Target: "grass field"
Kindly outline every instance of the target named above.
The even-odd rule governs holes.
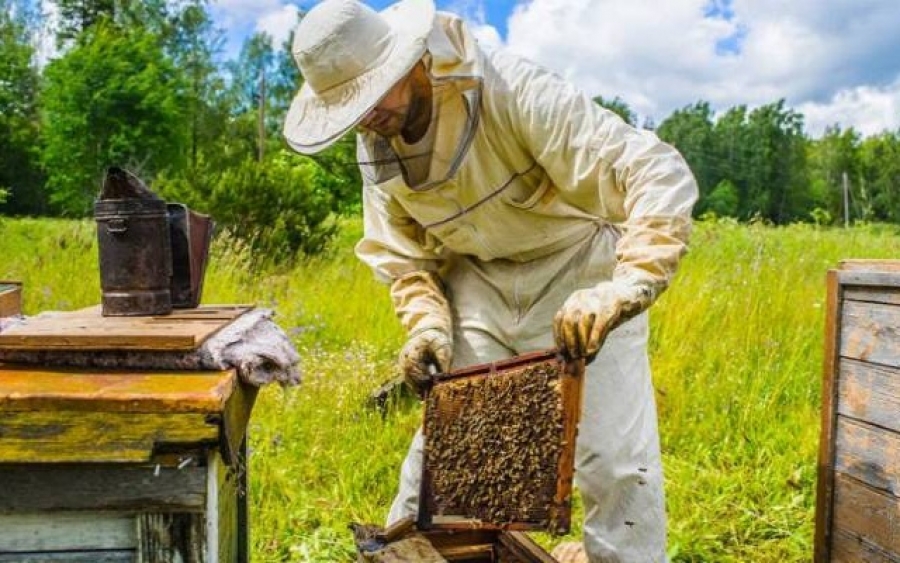
[[[828,230],[799,225],[782,228],[717,222],[698,225],[690,252],[672,288],[661,299],[651,313],[651,357],[658,394],[670,524],[670,556],[674,562],[803,562],[811,560],[826,271],[843,258],[900,258],[900,229],[882,225]],[[298,388],[267,387],[260,395],[251,424],[251,534],[253,562],[352,561],[353,552],[348,522],[382,522],[394,491],[397,471],[421,413],[416,402],[393,403],[384,416],[364,407],[369,392],[394,375],[393,357],[404,339],[391,311],[386,292],[352,256],[352,245],[359,234],[359,222],[350,221],[332,254],[290,266],[253,266],[246,252],[217,239],[203,297],[206,303],[253,303],[276,310],[278,323],[293,337],[303,357],[304,383]],[[25,281],[25,313],[90,306],[100,300],[93,223],[22,219],[0,221],[0,277]],[[548,547],[559,539],[540,536],[538,540]]]

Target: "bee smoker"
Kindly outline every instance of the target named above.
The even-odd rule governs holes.
[[[147,316],[168,314],[174,308],[196,307],[199,302],[213,224],[209,217],[192,211],[182,204],[167,203],[147,188],[136,176],[119,167],[110,167],[107,172],[100,198],[95,202],[94,211],[97,228],[100,276],[102,294],[101,311],[103,316]]]

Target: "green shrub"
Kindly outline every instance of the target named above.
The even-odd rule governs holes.
[[[331,174],[311,159],[282,150],[274,153],[261,163],[249,158],[235,166],[216,172],[211,165],[189,177],[158,181],[155,188],[169,200],[182,202],[197,210],[210,214],[221,229],[248,244],[257,260],[278,261],[291,258],[298,253],[310,255],[322,252],[337,232],[336,213],[340,207],[339,196],[346,180]]]
[[[737,217],[740,200],[740,195],[735,185],[728,180],[722,180],[713,190],[708,197],[705,203],[706,209],[714,213],[718,216],[731,217]]]

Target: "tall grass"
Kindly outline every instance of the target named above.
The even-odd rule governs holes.
[[[675,562],[798,562],[811,560],[824,320],[825,272],[844,258],[900,258],[900,234],[891,227],[859,227],[843,230],[795,226],[781,228],[720,222],[700,224],[678,277],[651,312],[651,357],[657,386],[670,522],[670,556]],[[292,336],[303,356],[304,382],[299,388],[266,387],[259,396],[250,427],[251,529],[253,562],[351,561],[354,552],[347,524],[353,521],[382,522],[395,489],[398,469],[422,412],[416,402],[400,400],[382,414],[365,407],[369,392],[394,375],[394,356],[404,337],[393,317],[386,291],[352,255],[352,245],[359,235],[359,222],[350,221],[331,254],[288,265],[268,264],[227,240],[216,240],[204,294],[205,303],[251,303],[275,309],[277,322]],[[25,313],[89,306],[100,298],[92,224],[83,222],[11,220],[0,226],[0,277],[25,281]],[[548,548],[560,539],[538,536]]]

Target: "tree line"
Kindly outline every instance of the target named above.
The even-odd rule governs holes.
[[[251,34],[233,59],[223,59],[224,32],[214,26],[206,0],[47,0],[59,16],[53,30],[31,0],[0,0],[0,214],[89,217],[107,165],[128,167],[164,197],[212,214],[219,224],[258,250],[274,257],[321,251],[337,230],[336,218],[359,210],[360,184],[351,136],[312,159],[288,151],[280,135],[281,124],[300,80],[290,55],[290,39],[278,46],[266,33]],[[644,124],[683,153],[697,177],[702,195],[695,213],[774,222],[812,221],[828,224],[851,220],[900,222],[900,130],[864,138],[853,129],[831,128],[818,140],[804,134],[803,117],[780,101],[754,109],[739,105],[717,115],[705,101],[672,112],[660,125]],[[636,117],[623,100],[595,98],[633,124]],[[40,61],[39,39],[55,42],[54,56]]]

